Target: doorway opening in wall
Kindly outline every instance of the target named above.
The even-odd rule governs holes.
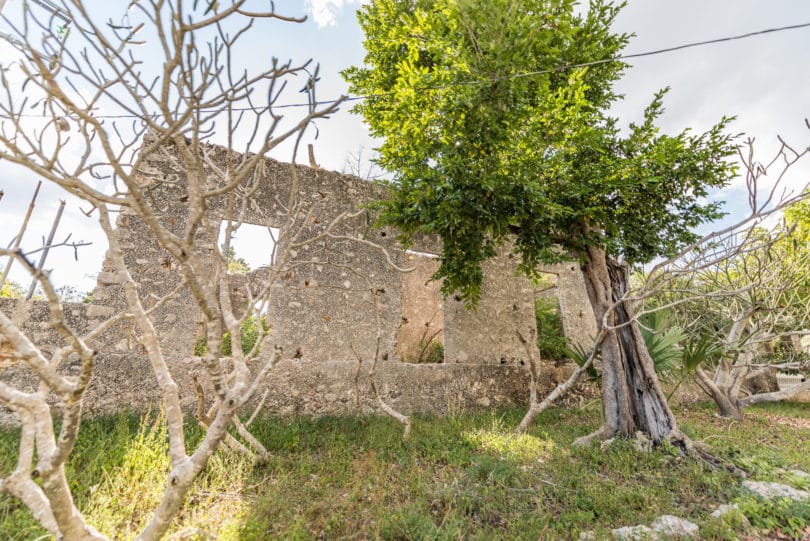
[[[556,363],[563,362],[568,359],[567,343],[564,333],[559,295],[558,276],[552,273],[542,273],[535,281],[534,295],[537,336],[537,346],[542,359]]]
[[[272,227],[247,223],[242,223],[232,231],[230,242],[230,249],[227,255],[228,259],[228,273],[233,274],[244,274],[275,263],[279,229]],[[218,241],[220,247],[224,247],[227,226],[227,222],[223,221],[220,226]]]
[[[403,362],[420,363],[443,363],[445,359],[443,327],[443,301],[440,289],[440,283],[430,280],[440,264],[436,254],[406,250],[406,266],[416,269],[403,275],[402,290],[402,320],[398,334],[397,345],[398,356]]]

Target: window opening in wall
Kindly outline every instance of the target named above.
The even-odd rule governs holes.
[[[566,339],[564,333],[559,296],[559,289],[557,285],[557,275],[549,273],[543,273],[535,280],[535,311],[537,334],[537,343],[540,354],[543,359],[555,362],[564,361],[568,356]]]
[[[242,224],[232,232],[230,244],[231,251],[228,255],[229,265],[229,273],[236,274],[251,272],[261,267],[265,267],[275,262],[277,240],[279,235],[279,228],[246,223]],[[220,247],[224,246],[227,222],[223,221],[220,227],[218,242]]]

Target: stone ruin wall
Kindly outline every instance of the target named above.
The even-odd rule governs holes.
[[[404,411],[444,412],[455,407],[477,407],[524,403],[527,397],[526,353],[515,334],[534,327],[534,290],[530,280],[516,275],[516,263],[507,249],[484,265],[485,277],[478,309],[470,313],[455,297],[441,298],[438,283],[429,281],[439,262],[427,255],[441,251],[436,239],[422,239],[407,253],[396,240],[395,230],[373,228],[366,213],[343,225],[338,233],[363,236],[385,247],[398,267],[417,267],[404,275],[388,266],[381,250],[354,242],[330,239],[301,250],[292,258],[299,266],[287,273],[274,292],[267,317],[273,340],[284,348],[286,359],[268,376],[266,409],[282,413],[340,413],[375,410],[368,391],[358,403],[354,381],[357,364],[353,349],[368,361],[373,355],[377,328],[369,285],[377,292],[381,318],[382,349],[389,357],[377,367],[384,398]],[[142,347],[134,341],[132,328],[125,325],[108,334],[87,401],[88,412],[105,412],[126,407],[141,408],[157,400],[156,386]],[[385,187],[340,173],[297,166],[299,201],[312,209],[304,234],[315,235],[339,215],[387,196]],[[137,216],[124,212],[118,216],[116,232],[128,265],[144,297],[167,294],[182,281],[169,257]],[[191,355],[199,333],[197,309],[190,295],[181,293],[154,313],[166,358],[176,368],[184,402],[191,410],[195,399],[190,376],[196,362]],[[266,159],[257,172],[258,187],[241,218],[245,223],[278,228],[284,226],[285,208],[293,183],[290,165]],[[556,275],[565,332],[574,343],[588,344],[595,334],[595,323],[577,265],[565,264],[543,269]],[[170,158],[154,155],[148,166],[161,221],[180,232],[187,217],[181,201],[184,194],[182,172],[173,171]],[[121,281],[107,258],[99,274],[91,305],[68,305],[76,327],[85,330],[125,307]],[[0,304],[2,311],[13,313],[38,344],[48,343],[47,308],[30,302],[10,301]],[[445,364],[423,365],[400,362],[417,356],[423,339],[432,335],[444,345]],[[232,279],[232,299],[239,299],[243,289],[261,277],[262,269]],[[0,372],[0,378],[19,381],[32,378],[20,366]],[[216,200],[207,211],[214,222],[222,220],[224,203]],[[551,367],[541,386],[550,388],[560,376]],[[362,270],[357,276],[341,264]],[[369,387],[365,377],[360,387]]]

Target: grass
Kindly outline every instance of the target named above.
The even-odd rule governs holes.
[[[573,450],[571,441],[599,425],[599,409],[555,409],[543,413],[528,434],[517,436],[510,432],[524,412],[517,410],[457,414],[446,418],[415,417],[410,442],[401,442],[401,426],[383,417],[264,418],[255,424],[255,433],[274,455],[268,464],[260,467],[233,453],[218,451],[193,490],[171,534],[172,539],[310,539],[575,539],[581,530],[594,530],[599,538],[608,537],[610,528],[651,522],[658,514],[675,514],[700,524],[705,538],[734,539],[741,530],[741,516],[717,521],[708,517],[717,504],[734,501],[762,535],[801,532],[810,524],[808,505],[766,504],[741,493],[740,480],[726,470],[714,470],[666,451],[641,452],[628,442],[619,442],[602,450],[597,446]],[[148,520],[167,468],[165,430],[160,417],[123,415],[86,422],[68,471],[78,504],[93,525],[114,538],[127,539]],[[743,423],[716,419],[709,404],[676,411],[683,429],[694,438],[704,438],[719,455],[748,470],[755,479],[786,482],[800,488],[807,482],[783,472],[786,468],[810,471],[810,404],[772,404],[752,409]],[[15,499],[0,495],[0,539],[33,539],[44,533]],[[0,433],[0,476],[13,469],[16,433]],[[188,426],[190,441],[201,437],[198,427]]]

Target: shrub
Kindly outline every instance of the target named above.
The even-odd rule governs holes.
[[[246,354],[250,352],[256,343],[259,336],[259,324],[265,332],[270,329],[265,316],[258,318],[254,315],[250,315],[245,320],[240,327],[243,353]],[[232,351],[231,334],[227,332],[223,334],[220,351],[220,354],[224,356],[232,356]],[[204,337],[201,337],[196,340],[194,347],[194,356],[202,356],[207,350],[206,342]]]

